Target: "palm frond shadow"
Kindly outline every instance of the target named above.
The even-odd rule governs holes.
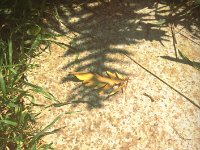
[[[176,27],[177,25],[181,26],[186,29],[197,38],[200,38],[200,31],[199,29],[195,29],[194,26],[199,27],[200,21],[200,5],[194,0],[195,1],[189,0],[180,0],[174,1],[166,0],[156,4],[157,5],[155,11],[155,17],[158,19],[166,19],[166,24],[174,24]],[[166,10],[163,10],[163,8],[157,8],[158,4],[162,4],[167,5],[162,7],[168,7],[170,8]],[[163,13],[168,13],[168,15],[166,16],[162,16],[161,14]]]
[[[114,72],[118,72],[124,75],[128,75],[128,71],[118,66],[122,66],[128,63],[123,57],[116,58],[115,56],[130,55],[130,53],[122,45],[127,45],[136,44],[140,40],[153,41],[157,41],[164,45],[163,41],[167,41],[168,36],[166,31],[167,23],[160,25],[155,25],[147,23],[149,21],[156,21],[163,18],[161,9],[157,7],[158,2],[154,1],[128,0],[124,2],[117,0],[113,0],[108,3],[101,1],[94,1],[90,0],[86,1],[81,1],[75,0],[67,3],[61,0],[58,8],[57,6],[57,11],[59,15],[60,21],[67,28],[77,34],[70,43],[69,49],[63,55],[63,57],[76,57],[76,59],[72,60],[62,68],[67,71],[73,68],[74,71],[93,72],[100,74],[108,70]],[[82,87],[82,88],[71,89],[72,96],[70,96],[64,104],[68,104],[70,102],[74,102],[76,107],[78,102],[87,103],[89,107],[93,105],[96,107],[101,107],[103,99],[94,92]],[[152,9],[156,10],[156,19],[147,19],[152,17],[152,13],[137,13],[146,8]],[[73,81],[67,76],[60,81],[63,83]],[[64,34],[67,31],[63,31]]]
[[[66,102],[54,103],[46,107],[46,108],[53,107],[51,106],[56,107],[61,107],[67,105],[71,105],[72,107],[76,107],[77,105],[82,103],[83,104],[87,104],[87,107],[88,109],[99,108],[103,106],[102,102],[110,97],[106,97],[100,96],[98,95],[96,90],[93,90],[89,88],[82,86],[84,85],[79,85],[81,86],[78,86],[72,89],[72,91],[74,91],[77,93],[73,93]]]

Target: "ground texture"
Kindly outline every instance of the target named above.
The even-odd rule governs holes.
[[[67,30],[66,36],[57,38],[58,41],[68,44],[68,48],[62,48],[52,43],[50,50],[41,54],[41,55],[32,61],[40,66],[28,73],[27,77],[30,82],[37,84],[45,88],[53,94],[60,103],[48,101],[41,96],[36,95],[39,104],[51,105],[46,108],[38,106],[34,107],[33,111],[38,112],[42,110],[37,120],[37,126],[42,128],[49,124],[58,115],[65,112],[76,111],[81,111],[71,114],[63,115],[53,126],[50,131],[60,128],[58,131],[43,137],[43,141],[53,142],[53,147],[59,150],[94,149],[108,150],[117,149],[126,150],[130,149],[141,150],[147,149],[158,150],[162,150],[166,149],[173,150],[200,150],[200,108],[200,71],[185,62],[180,56],[176,59],[174,48],[172,34],[170,25],[157,25],[159,18],[164,18],[168,13],[169,7],[164,4],[156,3],[152,1],[132,1],[125,3],[110,2],[109,5],[98,2],[82,4],[81,3],[70,6],[73,10],[64,5],[59,8],[64,12],[60,19],[60,30]],[[103,75],[107,71],[118,72],[130,78],[128,85],[124,93],[119,93],[108,98],[104,96],[100,96],[94,91],[84,87],[81,82],[76,82],[69,77],[69,73],[74,71],[95,72]],[[175,26],[174,30],[177,42],[175,47],[196,63],[200,62],[200,41],[194,37],[192,31],[181,22],[179,25]],[[189,27],[196,29],[191,23]]]

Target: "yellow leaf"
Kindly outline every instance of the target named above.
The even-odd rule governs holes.
[[[120,79],[125,79],[122,75],[116,72],[117,77]]]
[[[84,81],[85,83],[93,78],[94,78],[95,75],[91,73],[75,72],[71,73],[71,74],[75,75],[78,79]]]
[[[113,95],[123,89],[124,85],[125,84],[121,85],[117,88],[115,89],[110,93],[109,94],[109,95]]]
[[[104,95],[106,93],[104,91],[100,91],[99,94],[100,95]]]
[[[102,88],[106,86],[106,83],[100,83],[96,84],[97,85],[93,88],[95,89],[99,89]]]
[[[72,74],[78,78],[78,79],[82,81],[85,86],[100,90],[99,92],[100,96],[101,94],[110,93],[111,95],[114,94],[119,91],[123,89],[125,86],[128,80],[128,78],[125,78],[121,75],[117,73],[115,73],[115,74],[108,71],[106,72],[108,76],[109,77],[105,77],[97,74],[90,73],[76,72],[70,73]],[[117,87],[117,88],[114,87],[118,86]]]
[[[95,86],[95,82],[91,81],[90,82],[86,82],[85,85],[85,86],[89,87],[90,86]]]
[[[107,85],[105,84],[107,83],[99,83],[98,81],[92,80],[87,80],[87,82],[83,82],[85,86],[89,87],[93,87],[95,89],[99,89]]]
[[[111,71],[106,71],[107,75],[111,78],[117,78],[116,74],[109,72]]]
[[[106,93],[110,90],[112,90],[112,87],[108,84],[103,87],[102,88],[99,93],[99,95],[102,95]]]
[[[107,90],[113,87],[111,87],[111,86],[107,84],[107,85],[102,88],[103,90]]]
[[[100,82],[106,83],[112,86],[116,84],[118,84],[122,82],[123,82],[123,80],[114,78],[115,79],[105,77],[98,75],[96,75],[96,79]]]

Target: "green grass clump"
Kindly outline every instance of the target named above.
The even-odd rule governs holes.
[[[42,94],[47,98],[51,100],[55,100],[53,96],[42,88],[36,85],[31,84],[26,80],[25,73],[29,70],[36,66],[30,62],[31,58],[36,56],[41,53],[40,44],[46,45],[45,49],[51,44],[51,40],[47,39],[56,37],[51,33],[47,31],[41,19],[44,14],[44,10],[46,6],[46,0],[41,1],[23,0],[4,0],[0,2],[0,18],[1,16],[0,25],[0,149],[38,149],[38,146],[43,149],[46,149],[51,145],[47,144],[42,145],[38,144],[40,138],[43,134],[44,130],[48,129],[59,117],[55,118],[55,120],[48,126],[39,132],[34,129],[35,115],[31,112],[31,108],[34,104],[35,99],[31,93],[36,92]],[[25,99],[30,101],[28,105],[25,105]]]

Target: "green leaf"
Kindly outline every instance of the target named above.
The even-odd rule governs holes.
[[[7,107],[10,107],[8,108],[13,109],[14,107],[15,113],[19,113],[18,112],[20,109],[20,107],[14,103],[13,102],[9,102],[7,105]]]
[[[0,71],[0,84],[1,90],[4,96],[6,96],[6,88],[3,76],[1,69]]]
[[[17,145],[17,146],[16,150],[21,150],[22,149],[23,141],[23,134],[17,134],[16,136],[16,133],[12,133],[15,135],[13,135],[13,139]]]
[[[17,75],[17,71],[14,69],[10,67],[8,68],[13,74]]]
[[[166,19],[160,19],[155,22],[149,24],[158,25],[159,26],[164,24],[166,21]]]
[[[29,56],[32,52],[32,51],[38,47],[40,42],[39,43],[40,35],[37,35],[37,36],[33,42],[32,43],[31,47],[28,52]]]
[[[47,130],[52,127],[55,122],[59,119],[60,119],[61,115],[58,116],[48,125],[38,133],[35,135],[31,141],[31,142],[35,143],[38,139],[39,141],[39,139],[45,132]]]
[[[196,62],[193,62],[193,66],[198,70],[200,71],[200,63]]]
[[[27,34],[30,35],[34,35],[35,36],[39,34],[41,30],[41,27],[36,24],[34,25],[33,25],[27,30]]]
[[[13,53],[12,42],[13,41],[9,40],[8,45],[9,59],[9,64],[12,64],[12,57]]]
[[[192,63],[192,61],[179,50],[178,49],[179,54],[183,59],[189,63]]]
[[[24,112],[21,112],[19,118],[19,120],[18,120],[20,124],[23,124],[25,120],[26,116],[28,116],[28,114],[25,110]]]
[[[185,55],[179,50],[178,49],[179,54],[183,59],[184,60],[189,64],[198,70],[200,70],[200,63],[192,61]]]
[[[45,131],[52,127],[55,123],[57,121],[61,118],[62,115],[67,114],[72,114],[78,112],[82,112],[80,111],[73,111],[71,112],[65,112],[56,117],[53,121],[38,133],[32,138],[31,143],[34,144],[31,149],[33,150],[35,145],[35,142],[36,144],[38,140],[44,135],[45,135]],[[51,146],[51,143],[50,144]]]
[[[3,119],[5,120],[0,120],[0,122],[10,125],[15,126],[18,124],[16,122],[9,120],[7,120]]]
[[[39,93],[43,95],[45,97],[50,100],[55,100],[56,102],[56,99],[51,93],[46,91],[46,90],[41,87],[30,83],[25,81],[21,81],[26,85],[32,87],[32,89],[29,89],[37,93]]]

